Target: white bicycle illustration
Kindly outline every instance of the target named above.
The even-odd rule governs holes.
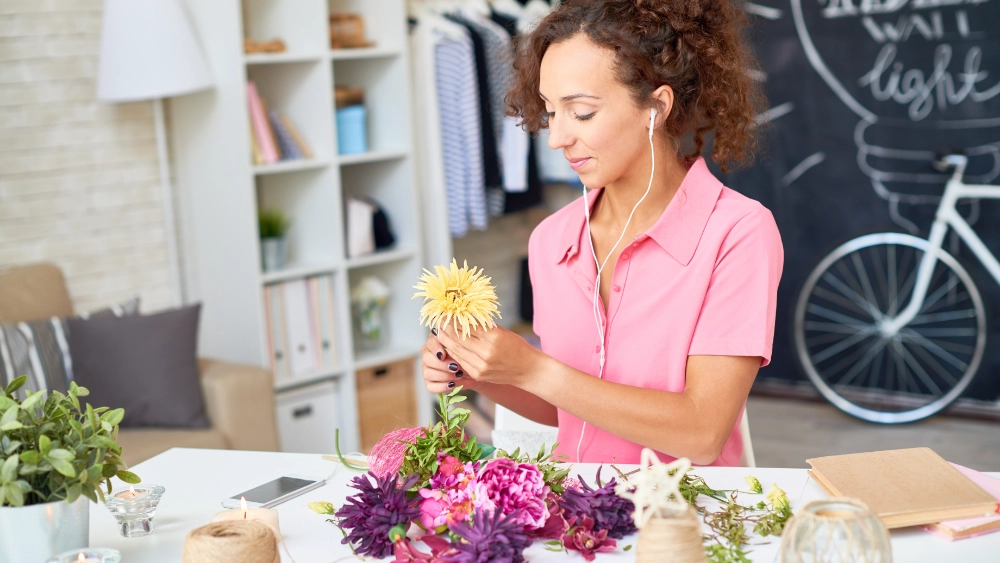
[[[889,424],[917,421],[941,411],[961,395],[979,369],[987,341],[987,318],[982,296],[966,269],[941,246],[950,227],[964,241],[1000,285],[1000,263],[955,208],[960,199],[1000,199],[1000,185],[975,185],[962,183],[968,157],[952,153],[934,164],[941,170],[953,169],[938,207],[928,239],[900,233],[880,233],[861,236],[838,247],[817,265],[804,283],[794,311],[794,333],[797,356],[808,377],[824,397],[842,411],[868,421]]]

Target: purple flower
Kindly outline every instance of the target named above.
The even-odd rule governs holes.
[[[511,517],[529,531],[542,527],[548,517],[548,511],[545,500],[550,491],[544,480],[543,475],[537,466],[526,463],[519,463],[505,457],[489,461],[479,474],[478,482],[484,486],[489,498],[500,513]]]
[[[581,521],[584,516],[594,519],[594,530],[606,530],[611,538],[620,539],[637,531],[632,516],[634,505],[631,501],[618,496],[614,491],[616,482],[614,478],[605,485],[597,489],[593,489],[580,478],[581,489],[566,489],[559,504],[564,509],[564,517],[568,520],[574,518]],[[600,484],[600,467],[597,473],[597,483]]]
[[[355,477],[349,486],[360,492],[353,496],[335,513],[341,528],[349,531],[341,543],[346,544],[350,543],[357,554],[381,558],[392,554],[394,545],[389,536],[390,529],[398,525],[406,526],[419,515],[419,509],[414,500],[407,497],[407,491],[417,480],[417,475],[411,475],[397,487],[397,476],[393,474],[380,478],[371,473]]]
[[[442,559],[448,563],[520,563],[524,561],[523,552],[533,541],[523,532],[523,524],[517,520],[517,510],[506,517],[499,511],[488,511],[484,510],[475,512],[471,523],[450,526],[450,531],[462,539],[452,543],[454,553],[442,555]]]
[[[563,545],[569,551],[579,551],[586,561],[593,561],[598,553],[613,551],[617,544],[616,540],[608,538],[608,530],[594,530],[595,521],[584,515],[578,524],[576,517],[569,520],[570,528],[563,537]]]

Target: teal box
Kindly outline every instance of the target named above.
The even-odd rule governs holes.
[[[366,108],[362,105],[354,105],[336,111],[337,138],[339,154],[343,155],[364,153],[368,152],[367,131],[367,115]]]

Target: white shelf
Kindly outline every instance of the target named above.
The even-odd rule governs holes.
[[[267,164],[257,165],[253,167],[254,175],[260,175],[274,174],[298,171],[318,169],[329,166],[331,162],[329,159],[321,158],[315,158],[311,159],[305,159],[282,161],[272,164]]]
[[[353,269],[383,264],[409,259],[415,256],[415,251],[408,249],[396,249],[394,250],[380,251],[372,254],[347,260],[347,269]]]
[[[391,363],[411,357],[416,358],[419,356],[422,345],[391,345],[385,348],[376,350],[356,352],[354,367],[355,370],[362,370],[377,366]]]
[[[318,62],[324,58],[322,54],[318,53],[300,53],[285,52],[281,53],[262,53],[248,54],[244,56],[244,63],[249,65],[289,63]]]
[[[332,369],[323,370],[311,375],[300,377],[287,378],[276,381],[274,385],[275,390],[280,392],[305,386],[312,384],[342,377],[345,372],[344,368],[340,367]]]
[[[338,163],[342,166],[367,163],[380,162],[404,158],[409,155],[409,151],[374,151],[356,154],[342,155],[338,156]]]
[[[399,49],[376,47],[370,47],[368,48],[340,49],[333,49],[329,51],[331,59],[336,60],[349,60],[392,57],[402,54]]]
[[[294,279],[309,277],[316,275],[331,274],[338,269],[338,264],[316,264],[314,265],[291,265],[281,270],[273,272],[265,272],[261,274],[261,280],[262,284],[271,284]]]

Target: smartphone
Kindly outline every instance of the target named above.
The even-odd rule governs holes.
[[[259,508],[270,508],[321,486],[325,484],[325,480],[316,478],[296,475],[286,475],[251,489],[234,495],[222,501],[222,506],[226,508],[241,508],[241,497],[245,499],[248,507]]]

